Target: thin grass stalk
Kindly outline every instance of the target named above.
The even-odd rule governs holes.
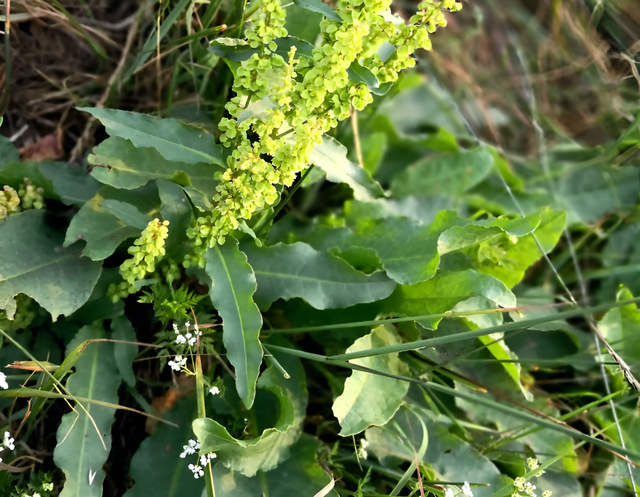
[[[348,360],[384,354],[410,351],[432,346],[445,344],[492,334],[499,332],[506,332],[528,328],[535,325],[575,317],[581,316],[585,313],[598,313],[612,308],[619,307],[633,303],[640,302],[640,296],[629,300],[601,305],[586,309],[576,309],[555,314],[555,315],[509,323],[479,330],[438,337],[396,345],[364,350],[356,352],[331,356],[327,359],[334,360]],[[382,320],[373,322],[377,324],[385,324],[392,320]]]
[[[519,43],[514,43],[517,60],[521,67],[524,78],[532,120],[536,133],[540,161],[553,199],[557,199],[558,195],[554,183],[549,177],[550,171],[544,131],[537,121],[539,112],[536,99]],[[640,392],[640,384],[632,374],[629,368],[613,350],[597,327],[593,314],[585,312],[584,316],[593,332],[599,361],[602,355],[600,344],[601,340],[611,355],[618,363],[626,378]],[[583,302],[588,303],[588,293],[571,236],[566,225],[563,230],[564,237],[567,241],[571,258],[578,281]],[[619,439],[622,447],[627,448],[619,421],[616,407],[612,399],[608,401],[611,409]],[[572,301],[577,305],[577,301],[545,253],[545,258],[563,288]],[[612,391],[606,369],[603,363],[599,363],[607,395],[611,395]],[[636,493],[636,485],[631,464],[627,462],[627,468],[633,493]],[[604,8],[602,0],[599,0],[594,10],[594,17],[600,8],[600,17]],[[510,193],[512,199],[524,218],[524,213],[514,196]],[[600,18],[591,17],[596,27],[599,22]],[[536,240],[543,253],[541,244]],[[506,186],[506,181],[503,177],[502,181]]]
[[[424,386],[429,389],[463,399],[469,402],[482,405],[489,408],[520,419],[537,424],[544,428],[548,428],[597,446],[611,452],[623,455],[640,461],[640,454],[630,450],[605,441],[594,438],[578,431],[548,419],[540,418],[533,415],[498,403],[492,400],[460,391],[450,387],[409,377],[383,372],[341,360],[333,360],[329,357],[271,344],[270,348],[292,355],[345,368],[383,376]]]

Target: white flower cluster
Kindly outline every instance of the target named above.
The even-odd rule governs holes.
[[[445,489],[445,497],[453,497],[460,494],[461,493],[466,497],[473,497],[473,493],[470,486],[469,482],[465,481],[462,487],[461,488],[461,492],[454,493],[454,489],[450,486]]]
[[[523,477],[519,477],[514,480],[514,491],[511,497],[524,497],[523,494],[529,497],[537,497],[536,491],[537,487]],[[530,472],[539,468],[539,461],[535,458],[529,457],[526,462]],[[551,497],[552,492],[548,490],[542,493],[542,497]],[[536,477],[542,476],[545,472],[543,469],[535,473]]]
[[[0,452],[1,452],[6,448],[7,448],[12,451],[15,449],[14,440],[10,435],[10,432],[6,431],[5,430],[3,442],[3,446],[1,447],[0,448]],[[2,458],[0,458],[0,462],[2,462]]]
[[[189,464],[188,467],[192,472],[195,478],[197,479],[204,476],[204,468],[209,464],[211,460],[215,459],[218,456],[214,453],[210,453],[199,456],[199,464]],[[188,440],[188,444],[183,446],[183,451],[180,455],[181,458],[184,458],[188,455],[192,455],[196,453],[201,447],[200,443],[195,440]]]
[[[191,347],[195,346],[197,341],[197,337],[202,335],[202,332],[199,331],[197,323],[194,325],[194,329],[193,333],[189,331],[190,326],[190,322],[188,320],[185,324],[186,329],[186,333],[184,334],[181,333],[176,323],[173,324],[173,328],[176,335],[175,341],[176,345],[183,345],[187,344]]]
[[[169,361],[168,364],[171,368],[174,371],[179,372],[184,367],[186,367],[187,358],[185,356],[184,358],[180,355],[176,355],[174,360],[173,361]]]
[[[4,373],[0,372],[0,387],[6,390],[7,389],[9,388],[8,382],[7,381],[6,376]]]
[[[214,386],[213,387],[209,389],[209,393],[215,396],[216,395],[220,394],[220,389],[218,387]]]
[[[183,447],[183,451],[180,455],[181,458],[185,458],[188,455],[192,455],[196,453],[201,447],[200,443],[195,440],[191,439],[188,441],[188,445],[184,445]]]

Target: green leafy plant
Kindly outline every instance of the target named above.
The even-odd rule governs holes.
[[[105,496],[111,480],[122,481],[119,495],[326,496],[433,495],[439,497],[535,497],[538,484],[544,496],[576,497],[587,484],[608,497],[622,497],[637,482],[640,445],[636,431],[637,395],[631,389],[640,359],[637,284],[624,276],[635,265],[636,207],[640,183],[635,172],[610,161],[640,143],[636,120],[610,145],[588,148],[572,142],[541,152],[541,177],[528,160],[516,160],[479,138],[433,80],[410,71],[422,49],[432,49],[431,34],[462,6],[456,1],[423,0],[410,15],[384,1],[340,0],[334,8],[317,0],[253,2],[163,2],[154,28],[123,72],[131,78],[162,43],[185,47],[175,64],[171,93],[181,84],[196,86],[207,106],[208,124],[99,106],[79,108],[103,125],[108,136],[87,156],[89,174],[63,162],[21,162],[12,142],[0,137],[0,303],[1,359],[9,366],[0,378],[0,401],[8,414],[5,449],[0,470],[21,471],[27,459],[43,464],[24,448],[42,432],[55,433],[50,472],[1,473],[16,495]],[[572,278],[587,298],[580,249],[608,269],[597,303],[577,305]],[[186,35],[171,39],[184,13]],[[604,349],[587,334],[593,330],[608,341]],[[555,380],[576,382],[569,390],[554,389]],[[209,27],[226,13],[225,27]],[[626,476],[613,482],[609,468]]]

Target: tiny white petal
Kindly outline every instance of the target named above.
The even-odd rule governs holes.
[[[9,386],[6,379],[6,375],[4,373],[0,372],[0,387],[6,390],[7,388],[8,390]]]

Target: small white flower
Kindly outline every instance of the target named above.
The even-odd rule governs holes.
[[[197,479],[204,476],[204,472],[200,466],[199,465],[189,464],[188,467],[193,473],[195,478]]]
[[[42,496],[38,493],[34,493],[31,497],[40,497]]]
[[[9,386],[6,379],[6,375],[4,373],[0,372],[0,387],[6,390],[7,388],[8,390]]]
[[[4,447],[6,447],[10,450],[14,450],[15,449],[14,440],[15,439],[11,438],[10,434],[7,430],[4,434],[4,438],[3,443]]]
[[[208,453],[200,456],[200,464],[202,467],[206,467],[212,459],[213,459],[217,458],[217,454],[213,453]]]
[[[542,493],[542,497],[551,497],[552,493],[552,492],[553,491],[547,490]]]
[[[187,359],[177,354],[174,361],[169,361],[168,364],[171,368],[172,370],[176,371],[180,371],[182,367],[186,366]]]
[[[180,334],[180,332],[176,323],[173,323],[173,327],[174,331],[176,334]]]
[[[188,445],[184,445],[183,447],[183,451],[180,455],[181,458],[185,458],[187,455],[191,455],[196,453],[200,448],[200,443],[192,439],[188,441]]]
[[[188,321],[186,321],[185,326],[187,330],[188,330],[190,326],[190,322]]]
[[[462,491],[465,497],[473,497],[473,493],[469,484],[467,481],[465,481],[463,486],[462,487]]]
[[[181,345],[185,343],[186,343],[186,338],[182,335],[178,334],[176,337],[175,341],[177,345]]]
[[[220,394],[220,389],[217,387],[215,386],[209,389],[209,393],[213,395],[216,395]]]
[[[454,493],[452,488],[451,487],[447,487],[445,490],[445,494],[444,497],[454,497]]]

